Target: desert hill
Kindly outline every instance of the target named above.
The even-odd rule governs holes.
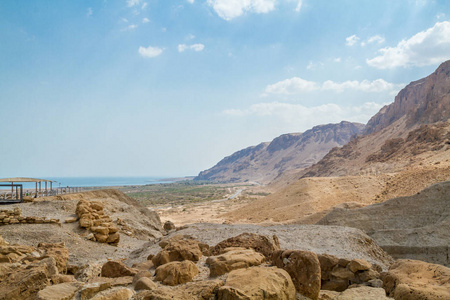
[[[225,158],[212,168],[201,172],[194,180],[204,180],[226,182],[233,182],[254,181],[267,183],[279,175],[288,171],[303,169],[312,165],[321,159],[331,148],[341,146],[345,144],[354,136],[360,133],[363,129],[364,125],[356,123],[352,123],[344,121],[338,124],[332,124],[316,126],[302,133],[294,133],[281,135],[269,143],[264,143],[241,150]]]
[[[316,224],[346,226],[361,229],[373,238],[383,248],[395,257],[418,259],[450,266],[449,254],[450,234],[450,180],[432,186],[412,196],[396,198],[380,203],[356,209],[335,208]]]

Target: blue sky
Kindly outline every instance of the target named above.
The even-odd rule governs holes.
[[[21,176],[170,176],[195,175],[237,150],[269,140],[283,133],[304,131],[316,125],[346,120],[364,123],[384,105],[393,101],[396,94],[404,85],[428,75],[443,61],[450,58],[450,6],[448,1],[426,0],[382,1],[266,0],[167,0],[67,1],[0,1],[0,118],[2,122],[0,155],[1,159],[0,177]]]

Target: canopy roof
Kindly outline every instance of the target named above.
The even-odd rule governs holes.
[[[53,182],[50,180],[42,179],[32,178],[17,177],[13,178],[6,178],[0,179],[0,182]]]

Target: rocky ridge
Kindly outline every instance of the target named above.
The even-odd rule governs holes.
[[[203,180],[225,182],[240,182],[247,181],[268,182],[283,173],[292,170],[303,169],[310,166],[321,159],[331,148],[344,145],[354,136],[360,133],[363,129],[364,125],[356,123],[352,123],[344,121],[338,124],[332,124],[316,126],[302,133],[294,133],[281,135],[269,143],[264,143],[241,150],[225,158],[210,169],[201,172],[194,180]]]

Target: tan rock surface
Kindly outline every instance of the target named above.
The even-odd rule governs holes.
[[[118,277],[131,276],[135,276],[137,273],[137,271],[126,266],[123,262],[119,261],[107,261],[102,267],[101,272],[101,276],[104,277],[114,278]]]
[[[83,283],[73,282],[71,283],[64,283],[48,286],[42,290],[38,292],[36,300],[70,300],[75,294]]]
[[[32,266],[26,269],[22,268],[15,269],[10,275],[0,282],[0,300],[15,300],[32,299],[36,296],[38,292],[46,287],[49,283],[47,273],[47,269],[45,265],[41,264],[41,265]]]
[[[169,287],[162,286],[155,290],[149,291],[141,291],[136,294],[135,297],[136,300],[169,300],[173,299],[182,300],[205,299],[214,299],[214,297],[217,293],[218,288],[223,285],[222,280],[207,280],[205,281],[191,282],[181,285],[169,288]]]
[[[252,249],[241,249],[227,248],[223,250],[226,252],[217,256],[212,256],[207,258],[206,262],[209,266],[210,270],[210,276],[219,276],[229,272],[236,269],[243,268],[247,268],[253,266],[257,266],[264,262],[266,258],[262,254],[257,252]],[[229,251],[226,250],[229,249]]]
[[[273,252],[272,261],[274,265],[287,271],[291,277],[297,292],[311,299],[316,300],[318,299],[321,286],[321,271],[319,259],[316,254],[308,251],[290,250],[280,250]]]
[[[131,289],[125,288],[114,288],[116,289],[107,290],[98,294],[91,299],[93,300],[129,300],[134,294],[134,293]]]
[[[346,290],[341,293],[336,297],[330,299],[339,300],[384,300],[393,299],[388,297],[387,297],[383,288],[363,287],[357,287],[355,288],[350,288]]]
[[[139,279],[134,286],[134,288],[136,291],[141,290],[153,290],[157,289],[157,285],[151,279],[147,277],[143,277]]]
[[[390,268],[387,274],[383,276],[384,287],[388,295],[397,299],[427,299],[431,300],[438,299],[450,299],[450,269],[441,265],[427,263],[425,262],[413,260],[397,260]]]
[[[164,246],[163,250],[154,257],[152,259],[154,266],[157,267],[168,262],[189,260],[196,262],[201,258],[202,254],[198,241],[191,239],[180,239],[176,238],[178,239],[173,239],[168,242],[163,244]]]
[[[235,299],[247,299],[258,300],[262,299],[283,300],[285,299],[294,300],[296,295],[294,285],[288,273],[281,269],[274,267],[252,267],[247,269],[240,269],[230,272],[223,287],[219,288],[218,297],[219,300]]]
[[[234,247],[241,247],[249,249],[250,248],[262,254],[267,258],[270,259],[274,251],[280,249],[278,238],[275,236],[270,239],[268,237],[260,235],[254,233],[250,233],[246,232],[239,235],[235,237],[230,238],[219,243],[215,246],[210,248],[211,255],[217,255],[223,252],[225,248]]]
[[[197,267],[192,261],[187,260],[180,262],[171,262],[158,267],[155,272],[155,281],[161,281],[163,284],[172,286],[192,281],[195,276],[200,272]]]

